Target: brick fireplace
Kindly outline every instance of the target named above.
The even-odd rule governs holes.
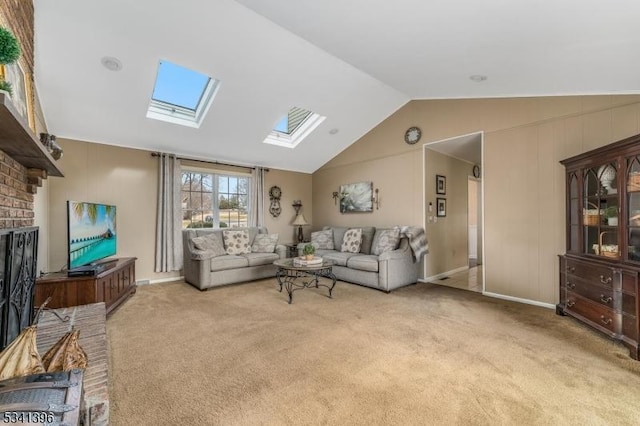
[[[34,195],[44,179],[50,176],[64,176],[47,150],[36,138],[25,117],[21,116],[15,108],[9,96],[4,92],[0,92],[0,349],[2,349],[16,337],[23,328],[31,324],[33,320],[33,303],[37,268],[38,228],[34,226]]]
[[[29,183],[28,171],[26,167],[16,161],[2,151],[0,151],[0,229],[27,227],[34,225],[34,193],[37,186]],[[39,171],[31,172],[32,175],[41,174]]]

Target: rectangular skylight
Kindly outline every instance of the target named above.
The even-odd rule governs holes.
[[[158,67],[154,89],[146,117],[173,123],[198,128],[208,110],[219,87],[219,81],[206,75],[165,60],[160,60]]]
[[[266,143],[284,147],[293,148],[311,133],[325,118],[313,112],[297,107],[292,107],[289,111],[276,125],[273,130],[263,142]]]

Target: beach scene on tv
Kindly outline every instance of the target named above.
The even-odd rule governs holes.
[[[116,254],[117,241],[116,224],[116,206],[83,202],[75,202],[69,201],[68,205],[69,231],[69,269],[89,264],[97,260]]]

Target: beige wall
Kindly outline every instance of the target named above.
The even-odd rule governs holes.
[[[430,253],[425,259],[425,277],[433,277],[449,271],[468,266],[468,176],[472,174],[473,165],[429,149],[425,149],[425,203],[427,207],[430,201],[434,207],[431,213],[427,212],[427,217],[432,217],[431,221],[427,220],[426,233],[428,241],[438,243],[430,245]],[[446,194],[436,194],[436,175],[446,176]],[[444,198],[446,202],[446,217],[437,217],[437,198]]]
[[[558,301],[558,277],[557,254],[564,252],[564,175],[559,160],[640,132],[640,96],[599,96],[458,100],[412,101],[326,164],[313,175],[314,228],[327,224],[353,224],[364,223],[378,226],[401,223],[424,226],[422,200],[422,144],[484,130],[484,143],[485,267],[487,292],[552,304]],[[375,186],[382,188],[380,210],[366,216],[341,216],[330,195],[341,184],[360,180],[373,180]],[[414,124],[422,129],[422,141],[412,146],[404,143],[403,136],[406,129]],[[432,240],[431,247],[441,242]]]
[[[265,224],[270,233],[279,233],[279,243],[291,243],[297,240],[297,228],[291,225],[295,217],[295,211],[292,206],[293,200],[301,200],[302,206],[300,211],[308,222],[313,224],[312,193],[312,174],[285,171],[272,169],[266,174],[265,181],[265,213]],[[268,194],[269,188],[275,185],[280,187],[282,191],[281,200],[280,198],[281,214],[277,217],[273,217],[268,211],[270,203]],[[303,228],[303,233],[306,240],[310,239],[311,228],[308,226]]]
[[[157,158],[152,157],[148,151],[138,150],[72,140],[57,139],[64,150],[64,155],[59,164],[66,177],[49,179],[47,200],[37,201],[37,207],[48,207],[48,244],[49,252],[47,270],[60,270],[66,263],[66,200],[97,202],[116,205],[118,219],[118,257],[137,257],[136,270],[137,280],[162,280],[180,276],[180,273],[154,273],[154,258],[157,191]],[[282,214],[277,219],[266,213],[265,220],[270,232],[279,233],[281,242],[291,242],[293,238],[293,228],[290,224],[294,214],[291,204],[294,199],[301,199],[306,218],[311,218],[311,175],[277,170],[267,172],[265,188],[278,184],[282,189]],[[264,201],[268,207],[268,195]],[[47,222],[44,217],[41,223]]]

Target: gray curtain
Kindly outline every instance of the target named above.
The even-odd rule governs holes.
[[[251,192],[250,196],[251,202],[251,212],[249,220],[249,226],[264,226],[264,183],[265,169],[260,167],[255,167],[252,173]]]
[[[180,162],[175,155],[161,153],[159,157],[158,192],[156,236],[155,272],[167,272],[180,270],[183,265],[181,230],[181,175]]]

